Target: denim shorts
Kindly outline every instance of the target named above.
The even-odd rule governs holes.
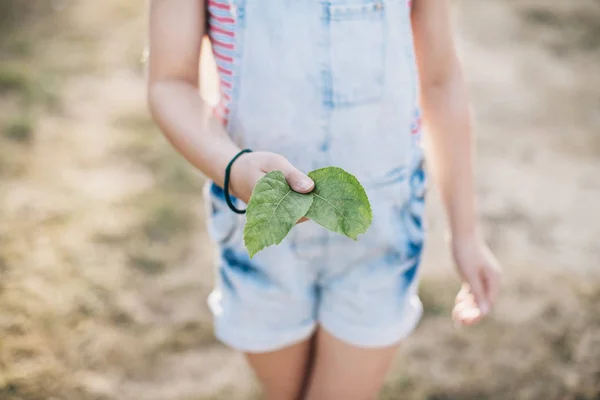
[[[298,224],[280,245],[267,248],[250,259],[243,243],[244,216],[231,213],[225,202],[222,189],[213,183],[207,185],[205,191],[209,215],[209,233],[218,245],[217,284],[209,298],[209,305],[215,317],[216,337],[233,348],[249,352],[264,352],[279,349],[305,339],[312,334],[317,324],[339,339],[359,347],[373,347],[386,346],[399,341],[414,329],[422,314],[422,307],[417,294],[418,281],[417,277],[424,237],[422,220],[424,208],[425,176],[420,163],[405,176],[410,188],[409,196],[396,203],[383,205],[376,196],[401,184],[397,182],[385,187],[366,188],[374,210],[374,220],[370,229],[356,241],[328,231],[311,221]]]
[[[217,282],[208,302],[214,314],[216,335],[230,347],[249,352],[264,352],[281,348],[308,337],[318,324],[335,336],[350,344],[366,347],[386,346],[400,340],[412,331],[420,319],[422,307],[417,295],[418,271],[424,237],[422,221],[425,185],[418,100],[418,84],[408,0],[300,0],[296,1],[240,0],[211,0],[208,4],[209,32],[221,84],[221,99],[215,109],[231,138],[242,147],[281,154],[304,173],[328,165],[338,166],[355,175],[366,189],[374,214],[372,226],[356,241],[330,232],[310,221],[296,225],[280,245],[267,248],[250,260],[242,239],[244,217],[229,210],[224,202],[222,189],[213,183],[208,184],[205,191],[209,231],[218,248]]]

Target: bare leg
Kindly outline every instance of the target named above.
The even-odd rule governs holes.
[[[309,339],[305,341],[276,351],[264,353],[246,353],[247,358],[264,388],[267,400],[297,400],[301,398],[308,368],[310,363],[311,347],[312,340]]]
[[[361,348],[350,345],[339,340],[320,328],[316,335],[316,350],[314,363],[309,381],[306,400],[374,400],[384,381],[395,355],[398,345],[381,348]]]

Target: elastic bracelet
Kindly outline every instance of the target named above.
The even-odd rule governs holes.
[[[245,153],[253,152],[251,149],[243,149],[233,157],[227,166],[225,171],[224,186],[224,196],[227,204],[232,211],[238,214],[245,214],[247,210],[241,210],[236,208],[232,201],[230,196],[229,189],[230,178],[231,168],[233,164],[239,157]]]

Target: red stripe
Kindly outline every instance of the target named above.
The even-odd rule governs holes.
[[[232,71],[224,68],[218,65],[217,67],[219,72],[220,72],[226,75],[230,76],[232,75]]]
[[[219,105],[214,108],[213,109],[213,116],[214,114],[216,118],[218,118],[221,123],[226,126],[228,122],[228,118],[227,113],[228,115],[229,111],[221,102]]]
[[[217,2],[213,0],[209,0],[209,7],[212,7],[220,9],[228,10],[230,9],[229,4],[227,4],[217,3]]]
[[[229,108],[223,105],[222,106],[222,114],[227,115],[228,115],[230,110],[229,109]]]
[[[415,126],[412,130],[412,134],[416,134],[419,133],[421,126],[421,119],[419,118],[416,122]]]
[[[228,119],[225,117],[221,115],[216,115],[217,119],[220,121],[223,126],[227,126],[228,122]]]
[[[229,113],[229,109],[222,103],[224,102],[221,102],[213,108],[213,113],[219,116],[226,117]]]
[[[213,38],[212,41],[213,46],[217,46],[221,47],[225,49],[232,50],[234,49],[234,45],[231,43],[225,43],[220,41]]]
[[[225,17],[218,16],[216,15],[212,15],[212,18],[217,21],[221,23],[231,23],[231,24],[235,23],[235,22],[234,18],[229,16]]]
[[[233,37],[234,35],[233,31],[223,29],[217,26],[212,26],[211,29],[211,31],[217,32],[223,34],[227,36]]]
[[[234,63],[234,57],[223,53],[224,50],[235,50],[235,44],[231,43],[227,43],[214,39],[215,34],[221,34],[231,38],[235,38],[235,27],[234,29],[235,19],[232,15],[221,16],[214,12],[210,12],[211,21],[215,22],[210,24],[210,34],[214,57],[219,60],[229,63]],[[229,106],[228,105],[232,100],[231,96],[222,89],[231,90],[233,84],[220,78],[221,94],[221,99],[214,111],[225,127],[228,123]],[[208,0],[209,9],[217,10],[228,10],[231,14],[231,8],[229,4],[223,0]],[[222,76],[233,76],[233,72],[230,68],[217,65],[218,72]],[[217,26],[216,22],[227,25],[225,27]],[[231,29],[228,25],[232,25]]]
[[[230,56],[229,56],[222,54],[215,49],[213,47],[213,52],[216,58],[220,59],[227,62],[233,62],[233,58]]]

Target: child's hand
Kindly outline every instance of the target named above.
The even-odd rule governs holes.
[[[501,270],[498,262],[485,243],[477,236],[452,240],[452,253],[459,273],[463,281],[463,285],[457,295],[453,313],[454,320],[465,325],[470,325],[477,322],[490,312],[499,291]]]
[[[278,154],[267,152],[252,152],[243,155],[237,160],[234,163],[231,170],[230,183],[230,187],[234,195],[246,203],[248,203],[251,193],[259,179],[263,177],[266,173],[277,170],[282,171],[288,183],[293,190],[300,193],[307,193],[313,190],[314,186],[314,182],[306,175],[293,166],[286,158]]]

